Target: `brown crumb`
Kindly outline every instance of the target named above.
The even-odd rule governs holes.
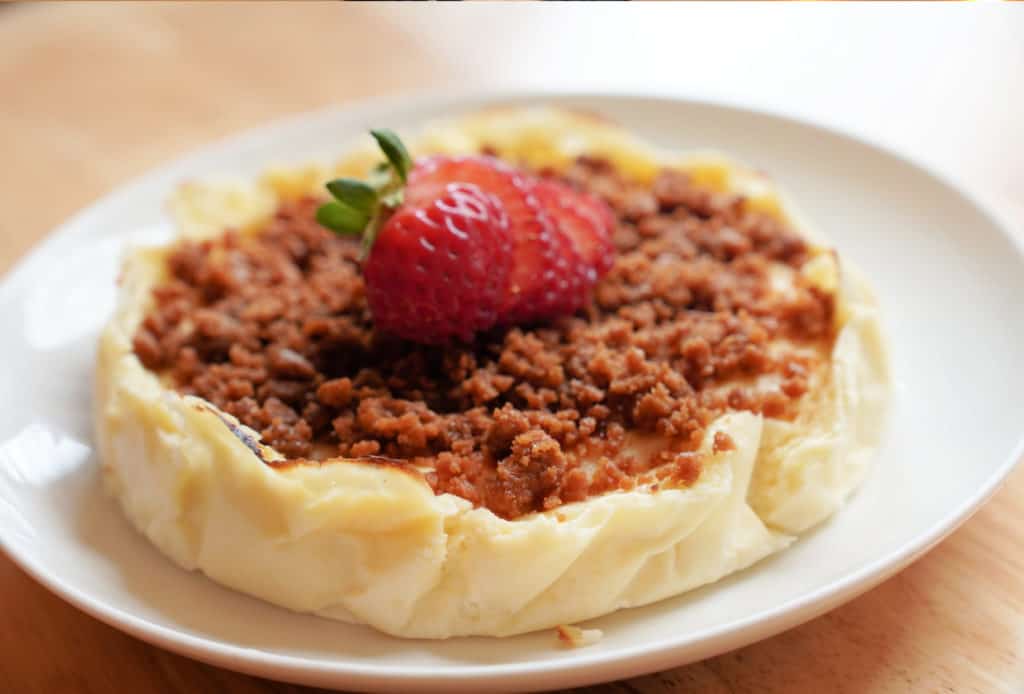
[[[579,648],[595,644],[603,638],[603,632],[599,629],[584,629],[571,625],[558,625],[555,630],[557,640],[562,647],[569,648]]]
[[[735,450],[736,446],[730,435],[722,431],[717,431],[713,438],[713,452],[717,453]]]

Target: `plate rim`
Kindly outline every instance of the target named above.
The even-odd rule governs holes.
[[[323,686],[346,680],[345,686],[465,685],[485,680],[494,685],[551,686],[541,680],[557,677],[562,684],[586,684],[606,680],[607,670],[614,669],[616,678],[634,676],[659,669],[671,660],[676,666],[758,641],[821,615],[873,587],[913,562],[963,524],[994,494],[1024,457],[1024,428],[1015,445],[985,481],[934,526],[873,561],[813,591],[696,634],[659,639],[606,652],[581,650],[570,660],[492,664],[462,664],[440,672],[432,666],[392,666],[341,661],[322,664],[300,656],[257,650],[210,637],[196,636],[139,617],[76,588],[39,563],[33,555],[16,550],[0,534],[0,551],[50,592],[98,620],[143,641],[198,660],[237,671]],[[53,245],[89,233],[91,219],[160,178],[232,149],[245,148],[249,142],[271,139],[308,121],[396,109],[406,111],[419,107],[456,111],[488,104],[539,102],[564,99],[639,101],[707,106],[783,121],[840,138],[897,159],[960,196],[989,222],[1014,251],[1024,270],[1024,240],[1002,206],[996,206],[966,183],[885,141],[813,118],[730,99],[657,90],[528,88],[468,89],[418,89],[295,113],[210,141],[128,179],[57,225],[9,268],[0,281],[0,299],[10,294]],[[698,653],[673,659],[674,652],[689,648]]]

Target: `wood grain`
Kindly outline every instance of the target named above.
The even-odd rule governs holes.
[[[6,270],[54,225],[125,180],[202,143],[283,115],[374,94],[443,83],[459,70],[432,53],[428,45],[389,26],[375,9],[352,5],[305,5],[297,10],[276,5],[116,5],[8,6],[0,9],[0,152],[3,156],[0,219],[0,272]],[[764,642],[684,668],[585,690],[603,692],[786,692],[1024,692],[1024,468],[974,518],[919,562],[874,590],[830,614]],[[122,634],[73,609],[41,588],[5,558],[0,556],[0,692],[212,692],[236,694],[315,691],[235,674],[164,652]]]

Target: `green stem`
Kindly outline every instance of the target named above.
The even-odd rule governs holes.
[[[372,130],[371,133],[387,159],[375,168],[367,182],[354,179],[340,178],[328,182],[326,186],[334,199],[322,205],[317,212],[317,219],[320,224],[338,234],[362,235],[363,257],[368,255],[382,226],[394,211],[402,204],[404,197],[404,187],[413,162],[402,142],[395,133],[389,130]]]

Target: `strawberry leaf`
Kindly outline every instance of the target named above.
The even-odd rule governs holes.
[[[378,196],[376,189],[364,182],[354,179],[338,178],[327,183],[326,187],[338,201],[356,211],[364,213],[369,218],[374,212]]]
[[[412,159],[401,140],[393,131],[386,129],[377,129],[369,131],[374,138],[403,183],[407,182],[407,176],[412,167]]]
[[[339,234],[358,235],[362,233],[369,220],[369,215],[338,201],[331,201],[320,206],[317,211],[316,218],[321,225]]]

